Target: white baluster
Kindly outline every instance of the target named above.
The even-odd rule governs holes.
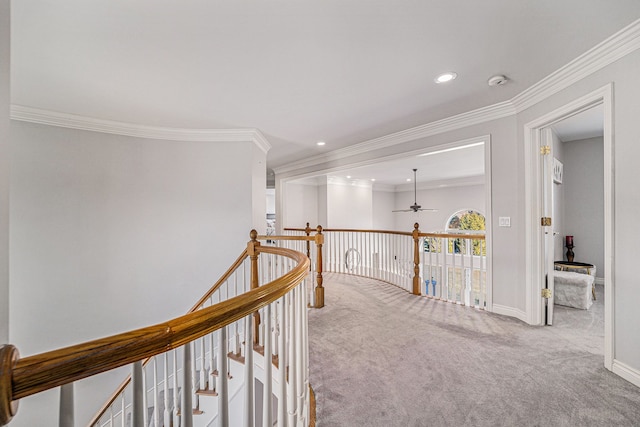
[[[164,378],[164,405],[163,426],[170,426],[171,424],[170,406],[169,387],[169,376],[168,372],[169,368],[168,358],[168,354],[166,351],[163,356]]]
[[[229,423],[228,394],[228,376],[227,341],[227,335],[226,326],[220,329],[218,335],[219,339],[218,346],[218,387],[218,410],[217,427],[227,427]]]
[[[269,303],[264,310],[264,325],[265,329],[264,352],[264,375],[263,398],[263,411],[262,422],[263,427],[273,427],[272,412],[272,350],[271,315],[271,306]]]
[[[178,354],[176,350],[172,350],[173,358],[173,364],[172,362],[173,370],[173,421],[174,425],[178,425],[179,421],[179,417],[178,414],[180,406],[179,403],[179,394],[178,375],[177,358]]]
[[[247,427],[252,427],[254,419],[254,376],[253,353],[253,313],[245,317],[245,353],[244,376],[245,385],[244,386],[245,395],[244,426]]]
[[[158,376],[157,357],[153,357],[153,401],[154,407],[153,411],[154,419],[154,427],[160,427],[159,397],[158,383]],[[145,409],[145,413],[147,412]]]
[[[60,389],[59,412],[59,427],[74,427],[74,383],[73,382],[61,386]]]
[[[286,394],[287,390],[286,377],[286,329],[287,325],[286,320],[286,297],[284,296],[280,298],[278,306],[279,311],[278,338],[278,365],[279,387],[278,410],[277,419],[278,427],[285,427],[287,420],[287,401]]]
[[[287,386],[287,397],[288,423],[291,427],[296,425],[296,413],[297,409],[296,404],[296,398],[297,394],[296,385],[296,356],[295,352],[296,348],[296,325],[295,292],[294,288],[290,293],[287,309],[288,309],[289,329],[288,358],[288,376],[289,380]]]
[[[132,417],[133,426],[144,426],[144,392],[143,369],[141,360],[132,364],[132,384],[133,394]]]
[[[193,423],[192,387],[192,372],[193,368],[192,361],[192,343],[188,343],[183,346],[183,359],[182,382],[183,386],[181,396],[181,408],[180,427],[192,427]]]
[[[124,427],[126,426],[126,401],[124,393],[124,391],[121,395],[121,426]],[[133,413],[132,416],[133,418]]]

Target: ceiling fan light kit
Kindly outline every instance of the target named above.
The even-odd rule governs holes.
[[[417,169],[413,168],[414,176],[414,204],[409,207],[409,209],[403,210],[394,210],[391,212],[409,212],[428,211],[435,212],[438,210],[436,209],[428,208],[424,208],[424,209],[419,205],[417,203],[417,176],[416,178]]]

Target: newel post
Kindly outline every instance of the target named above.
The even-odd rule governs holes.
[[[257,241],[258,232],[253,228],[250,233],[251,240],[248,242],[247,249],[247,253],[250,258],[251,272],[250,285],[252,290],[259,287],[259,280],[258,257],[259,254],[258,249],[261,243]],[[253,316],[254,320],[253,330],[254,329],[254,342],[256,345],[259,341],[259,336],[260,314],[256,311]]]
[[[10,344],[0,345],[0,425],[4,426],[9,423],[16,414],[18,409],[18,400],[14,401],[12,395],[12,384],[13,370],[19,358],[19,353],[16,347]]]
[[[309,259],[311,259],[310,246],[310,242],[308,239],[306,242],[306,254]],[[310,226],[309,222],[306,223],[305,232],[307,237],[309,237],[312,230],[310,227]],[[312,268],[311,263],[310,265],[310,271]]]
[[[414,225],[414,229],[412,235],[414,242],[414,266],[413,289],[413,295],[420,295],[420,270],[419,265],[420,261],[419,244],[419,236],[420,232],[419,228],[419,224],[416,222]]]
[[[317,286],[315,290],[315,308],[320,308],[324,307],[324,294],[322,268],[323,265],[322,248],[324,241],[324,236],[322,233],[322,226],[318,225],[317,228],[317,233],[315,236],[315,241],[317,248],[317,267],[316,265],[317,276],[316,278]]]

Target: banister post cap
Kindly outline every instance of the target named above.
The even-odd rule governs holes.
[[[16,414],[18,409],[19,401],[13,401],[12,392],[12,376],[13,370],[19,358],[19,353],[16,347],[9,344],[5,344],[0,347],[0,425],[7,425]]]
[[[319,225],[317,227],[317,233],[322,233],[323,228],[321,227],[323,226]]]
[[[250,238],[252,241],[256,241],[257,239],[258,234],[256,230],[254,229],[253,228],[250,232]]]

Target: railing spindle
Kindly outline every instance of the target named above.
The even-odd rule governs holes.
[[[60,391],[59,416],[59,427],[74,427],[74,383],[71,383],[60,386]]]
[[[144,425],[144,400],[145,388],[143,378],[143,368],[141,360],[132,364],[132,381],[133,393],[132,416],[133,426],[140,426]]]

